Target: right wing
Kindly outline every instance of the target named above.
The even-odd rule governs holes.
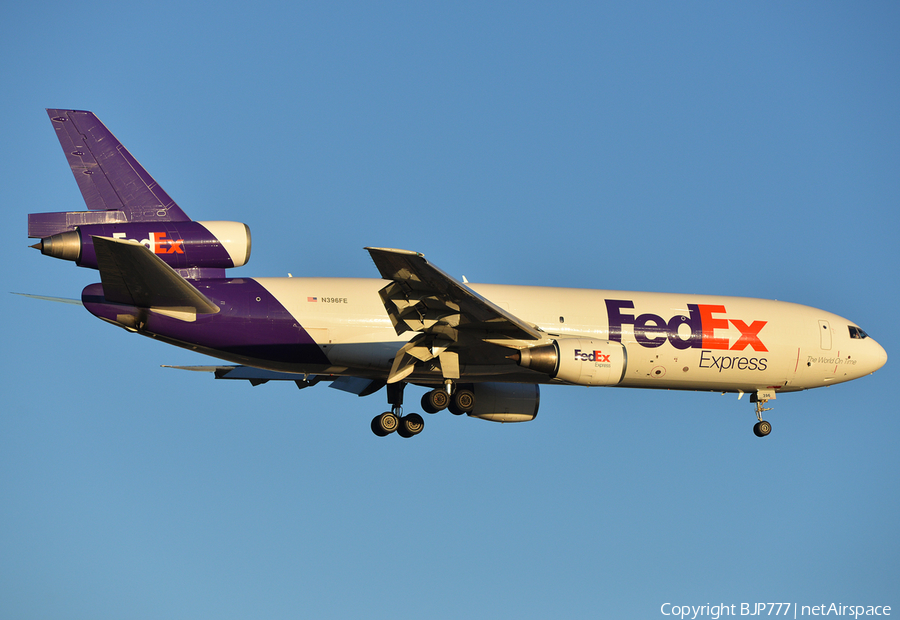
[[[441,332],[455,340],[459,330],[488,332],[495,338],[540,340],[542,335],[535,325],[522,320],[476,293],[427,261],[422,254],[404,250],[366,247],[382,277],[394,283],[379,291],[398,336],[407,331],[422,331],[426,328],[434,333]]]
[[[369,247],[369,252],[383,278],[392,282],[378,291],[398,336],[408,331],[418,332],[396,355],[387,382],[395,383],[410,375],[418,363],[437,363],[445,380],[460,379],[460,356],[464,363],[501,364],[506,362],[506,350],[497,345],[503,343],[515,348],[518,341],[540,341],[545,337],[536,325],[524,321],[483,297],[431,264],[419,253],[402,250]]]

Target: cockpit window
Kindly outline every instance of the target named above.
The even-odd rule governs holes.
[[[855,339],[864,339],[868,337],[865,331],[858,327],[851,325],[847,327],[849,327],[850,338]]]

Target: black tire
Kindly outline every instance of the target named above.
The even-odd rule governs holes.
[[[436,413],[446,408],[450,402],[450,398],[444,390],[440,389],[435,389],[424,394],[421,400],[422,409],[427,413],[432,414]]]
[[[450,411],[455,415],[461,415],[469,413],[474,409],[475,401],[475,396],[473,391],[468,389],[457,389],[454,394],[449,406]]]
[[[409,438],[421,433],[424,428],[424,419],[418,414],[412,413],[401,418],[398,430],[397,431],[400,436],[405,438]]]
[[[757,437],[764,437],[771,433],[771,424],[766,421],[760,421],[754,425],[753,429],[754,433]]]
[[[372,419],[370,427],[372,431],[376,436],[383,437],[388,434],[381,428],[379,418],[381,416],[377,416]]]
[[[397,430],[399,426],[399,421],[396,415],[391,412],[385,412],[372,419],[371,428],[374,434],[381,437],[384,437]]]

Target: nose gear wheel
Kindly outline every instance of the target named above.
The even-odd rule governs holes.
[[[754,434],[758,437],[763,437],[767,435],[771,432],[771,424],[766,421],[762,420],[754,425],[753,430]]]

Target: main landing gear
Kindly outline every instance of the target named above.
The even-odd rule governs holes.
[[[409,438],[420,433],[424,428],[424,420],[419,414],[411,413],[405,416],[402,415],[402,408],[396,407],[391,411],[385,412],[377,416],[372,420],[371,427],[374,434],[378,436],[383,437],[388,435],[395,431],[402,437]]]
[[[420,433],[424,428],[424,420],[418,413],[402,414],[403,392],[406,384],[401,382],[387,385],[388,402],[392,409],[375,417],[371,423],[372,432],[379,437],[384,437],[396,431],[401,437],[409,438]],[[422,397],[421,404],[422,410],[431,414],[447,409],[456,416],[471,413],[475,405],[475,395],[471,385],[458,386],[454,389],[449,381],[444,387],[435,389],[428,392]]]
[[[437,388],[423,395],[421,402],[422,409],[429,414],[434,414],[446,408],[455,415],[461,415],[470,413],[473,409],[475,404],[475,394],[471,388],[459,386],[453,391],[452,385],[448,383],[445,388]]]
[[[371,421],[371,428],[374,434],[380,437],[386,436],[396,431],[401,437],[410,438],[420,433],[424,428],[424,420],[418,413],[402,414],[403,391],[405,382],[387,385],[388,402],[392,409],[377,416]]]
[[[772,428],[770,423],[762,419],[762,412],[771,410],[771,408],[763,406],[768,402],[769,399],[753,394],[751,397],[751,402],[756,402],[756,415],[759,421],[753,426],[753,432],[758,437],[764,437],[771,433]]]

